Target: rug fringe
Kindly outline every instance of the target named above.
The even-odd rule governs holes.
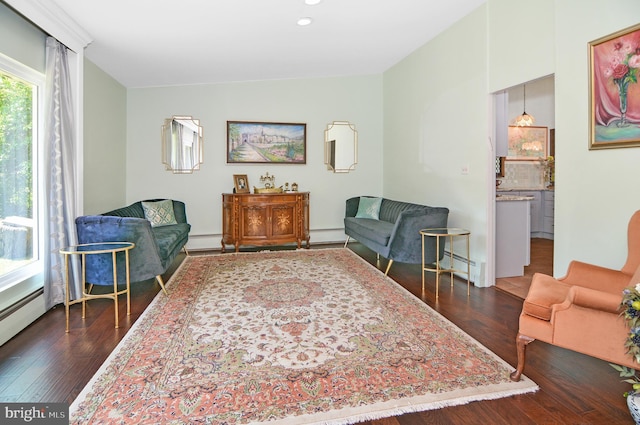
[[[360,422],[378,420],[401,415],[464,405],[471,403],[471,402],[493,400],[513,396],[536,392],[540,389],[537,385],[533,387],[484,395],[479,395],[464,397],[452,400],[446,400],[428,403],[402,406],[398,406],[372,412],[349,414],[339,418],[325,420],[321,421],[305,422],[303,416],[298,416],[284,419],[280,421],[270,422],[265,422],[262,424],[281,425],[298,425],[302,424],[309,425],[348,425]],[[376,410],[376,405],[368,405],[367,409]]]

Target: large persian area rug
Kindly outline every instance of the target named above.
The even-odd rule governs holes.
[[[513,368],[349,249],[342,248],[197,256],[188,256],[167,284],[168,296],[160,292],[71,406],[71,423],[116,424],[203,423],[220,424],[304,424],[317,423],[344,424],[536,391],[538,386],[525,377],[518,383],[508,379]]]

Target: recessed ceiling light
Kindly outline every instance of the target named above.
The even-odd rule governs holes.
[[[303,17],[299,19],[298,18],[297,24],[300,26],[306,26],[312,23],[312,19],[309,17]]]
[[[305,4],[310,5],[315,5],[319,4],[322,0],[305,0]]]

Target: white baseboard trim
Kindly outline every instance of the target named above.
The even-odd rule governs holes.
[[[203,250],[219,250],[221,247],[222,234],[202,234],[198,235],[190,233],[187,245],[187,249],[196,251]],[[311,244],[318,243],[344,243],[346,236],[342,227],[338,229],[322,229],[310,230],[310,240]],[[229,250],[232,247],[228,247]]]
[[[0,345],[2,345],[24,329],[46,312],[44,296],[43,293],[12,313],[0,321]]]

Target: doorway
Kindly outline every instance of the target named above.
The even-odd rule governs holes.
[[[553,275],[553,240],[555,229],[554,211],[555,199],[555,99],[554,76],[553,75],[512,87],[494,95],[497,103],[502,103],[502,111],[496,103],[496,157],[504,157],[503,162],[494,158],[496,166],[496,178],[495,195],[509,194],[535,196],[531,202],[530,225],[530,264],[525,267],[524,276],[504,276],[496,277],[495,282],[497,287],[522,298],[526,296],[533,274],[537,272]],[[515,119],[524,111],[534,118],[533,127],[544,128],[546,136],[544,151],[531,158],[517,158],[513,156],[513,146],[509,144],[508,128],[515,125]],[[498,230],[501,223],[496,220],[494,230]],[[501,164],[501,173],[498,173],[498,164]],[[496,253],[499,241],[495,239]],[[500,130],[503,134],[502,140],[499,134]]]
[[[549,275],[553,275],[553,240],[538,238],[533,238],[531,241],[531,260],[530,265],[525,267],[523,276],[496,278],[496,288],[522,299],[526,298],[531,282],[532,278],[535,273],[541,273]]]

